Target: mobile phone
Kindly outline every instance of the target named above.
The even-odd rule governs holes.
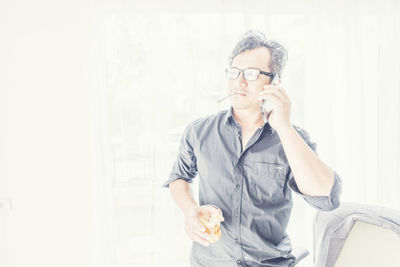
[[[261,104],[261,108],[268,114],[267,117],[269,114],[273,109],[274,108],[272,103],[269,101],[263,100]],[[277,75],[275,75],[273,79],[270,84],[271,84],[271,85],[275,83],[278,84],[279,82],[279,76]]]

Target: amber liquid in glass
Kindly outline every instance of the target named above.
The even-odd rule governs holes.
[[[219,212],[210,217],[202,216],[200,216],[200,220],[205,227],[206,228],[205,232],[209,234],[210,237],[209,242],[212,243],[217,242],[221,236],[221,230],[220,225],[222,214],[221,216],[221,211],[218,209]]]

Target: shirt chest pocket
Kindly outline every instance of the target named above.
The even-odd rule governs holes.
[[[261,201],[272,201],[282,199],[284,196],[284,190],[287,172],[288,170],[288,165],[280,164],[276,163],[258,162],[254,162],[252,168],[252,174],[249,178],[249,184],[250,190],[255,199]]]

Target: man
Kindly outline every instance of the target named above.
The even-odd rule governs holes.
[[[262,33],[255,31],[246,32],[235,47],[229,60],[230,66],[226,71],[228,82],[228,93],[237,93],[230,96],[231,108],[196,120],[188,125],[184,131],[178,156],[169,178],[162,186],[169,187],[173,198],[185,215],[185,229],[187,234],[193,241],[190,258],[191,265],[208,267],[243,266],[253,267],[266,266],[294,266],[295,258],[291,253],[291,243],[286,231],[292,207],[292,190],[305,199],[312,206],[321,210],[333,210],[339,206],[339,197],[341,190],[341,180],[337,173],[324,164],[316,153],[316,144],[310,141],[308,132],[290,123],[291,101],[282,86],[270,84],[273,77],[280,77],[286,56],[286,50],[278,43],[267,40]],[[224,219],[221,225],[222,237],[215,243],[208,243],[209,237],[199,219],[199,215],[207,212],[204,206],[208,204],[217,206],[222,210]],[[189,183],[199,173],[199,204],[194,200]],[[263,99],[273,104],[273,111],[269,113],[260,108]]]

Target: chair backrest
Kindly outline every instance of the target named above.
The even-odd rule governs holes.
[[[342,203],[337,209],[328,212],[320,211],[317,212],[314,219],[314,247],[313,256],[315,267],[334,267],[361,266],[365,267],[374,266],[399,266],[398,261],[400,258],[400,211],[378,206],[368,205],[356,203]]]
[[[361,266],[365,267],[386,266],[400,266],[400,237],[393,231],[371,224],[359,221],[357,221],[354,225],[345,242],[334,266],[337,267],[348,267]]]

